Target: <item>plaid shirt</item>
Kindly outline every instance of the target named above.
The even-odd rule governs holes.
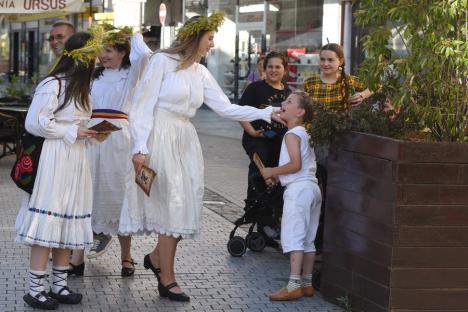
[[[310,95],[312,99],[324,105],[329,109],[335,111],[342,111],[350,108],[350,104],[343,100],[344,91],[342,91],[342,86],[339,81],[332,83],[326,83],[322,82],[319,74],[315,74],[304,82],[304,91]],[[348,76],[349,92],[349,97],[357,92],[361,92],[366,89],[365,85],[355,76]]]

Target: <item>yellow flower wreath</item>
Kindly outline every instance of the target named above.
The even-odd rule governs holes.
[[[187,23],[179,29],[177,35],[176,40],[181,42],[194,35],[202,31],[217,31],[224,21],[225,13],[222,11],[216,11],[208,17],[202,16],[195,21]]]

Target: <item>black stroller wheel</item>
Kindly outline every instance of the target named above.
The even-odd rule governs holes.
[[[232,256],[236,257],[240,257],[245,254],[246,250],[246,243],[244,239],[242,237],[238,236],[234,236],[228,241],[227,246],[228,251]]]
[[[258,252],[262,251],[265,247],[266,246],[266,242],[264,236],[260,233],[256,232],[252,232],[246,236],[246,243],[248,248],[253,251]]]
[[[315,290],[320,291],[321,281],[321,270],[319,269],[315,269],[317,270],[314,270],[312,278],[312,284]]]

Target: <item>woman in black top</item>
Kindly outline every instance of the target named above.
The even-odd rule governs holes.
[[[247,202],[254,200],[257,193],[255,187],[259,187],[263,188],[264,186],[253,185],[251,177],[260,173],[252,159],[254,153],[257,153],[265,166],[270,167],[278,165],[280,150],[283,136],[288,129],[281,124],[276,122],[269,124],[261,120],[256,120],[252,122],[239,122],[244,130],[242,142],[244,148],[251,161],[249,168],[249,180],[247,194]],[[287,71],[287,57],[281,53],[275,52],[271,52],[266,55],[264,63],[265,79],[254,82],[248,85],[241,98],[239,104],[252,106],[258,108],[263,108],[269,106],[273,106],[280,107],[291,91],[282,83]],[[259,231],[265,225],[270,225],[269,219],[266,215],[259,224]],[[258,180],[263,184],[263,179]],[[271,216],[272,212],[266,211]]]

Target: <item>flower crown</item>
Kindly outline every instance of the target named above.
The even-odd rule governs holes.
[[[69,51],[64,50],[62,55],[70,57],[79,63],[87,65],[97,57],[101,53],[104,46],[113,46],[116,44],[123,44],[128,40],[127,37],[132,34],[132,28],[127,26],[125,27],[117,28],[109,24],[105,24],[101,25],[95,24],[89,30],[91,37],[83,47]]]
[[[67,56],[73,59],[77,62],[86,65],[90,64],[99,54],[102,51],[105,34],[104,28],[100,25],[96,25],[89,29],[89,33],[91,34],[91,37],[86,43],[83,47],[71,50],[70,51],[66,50],[63,51],[63,56]]]
[[[133,31],[131,27],[127,26],[121,27],[116,27],[112,25],[108,24],[102,24],[103,29],[104,27],[105,35],[103,41],[103,45],[106,46],[113,46],[117,44],[124,44],[128,42],[128,38],[132,35]]]
[[[181,42],[192,36],[197,34],[203,31],[217,31],[224,21],[225,12],[221,11],[216,11],[208,17],[204,16],[200,16],[199,18],[194,21],[187,23],[179,29],[177,35],[176,40]]]

